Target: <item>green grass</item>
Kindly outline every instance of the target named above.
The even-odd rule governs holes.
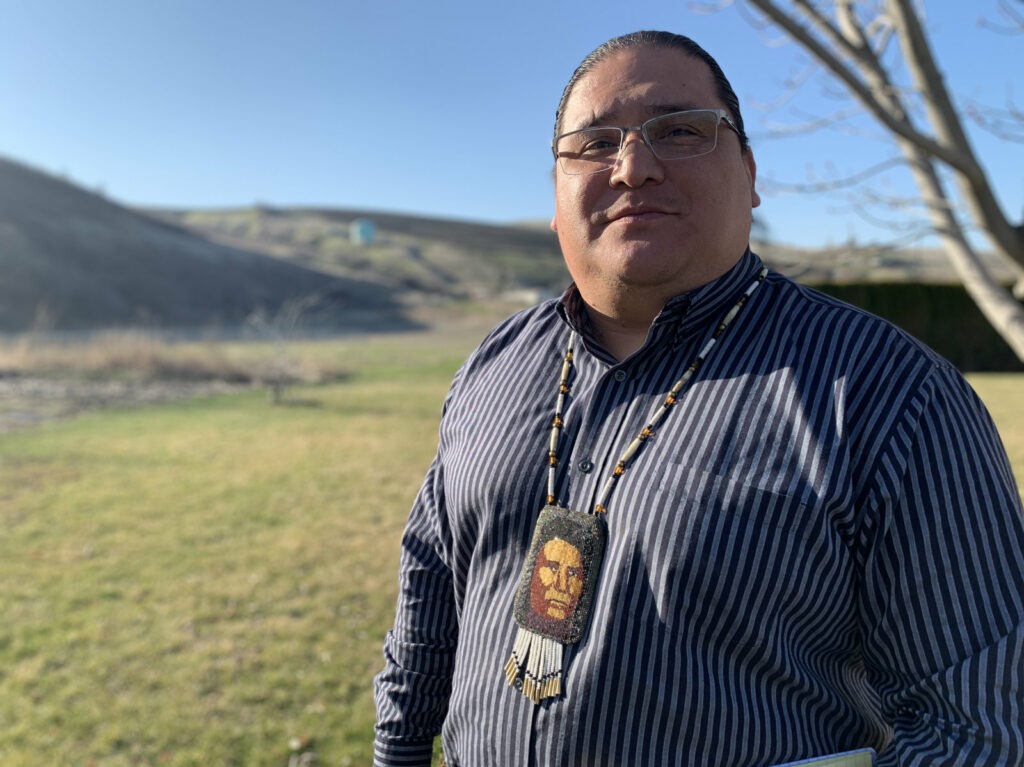
[[[98,412],[0,437],[0,761],[7,767],[26,765],[260,765],[285,767],[295,738],[317,753],[321,765],[365,765],[371,762],[373,710],[370,680],[381,664],[381,641],[393,618],[399,538],[409,506],[436,445],[437,418],[452,372],[475,339],[471,334],[442,341],[410,336],[322,343],[310,352],[339,360],[352,375],[343,382],[291,390],[292,404],[271,407],[262,391],[143,409]],[[1000,424],[1019,477],[1024,477],[1024,427],[1017,412],[1024,397],[1024,376],[972,376]]]
[[[286,765],[291,738],[311,739],[323,765],[370,763],[373,710],[369,680],[381,664],[381,640],[393,617],[399,536],[408,508],[435,448],[437,416],[451,376],[465,349],[431,352],[418,344],[381,341],[353,351],[341,344],[334,352],[358,361],[360,376],[345,383],[293,391],[293,405],[271,407],[262,391],[148,409],[97,413],[0,438],[0,759],[6,765]],[[398,376],[402,359],[415,360]]]

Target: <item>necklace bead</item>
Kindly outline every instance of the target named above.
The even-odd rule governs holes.
[[[719,322],[707,343],[666,395],[665,399],[636,437],[629,444],[617,462],[601,491],[592,513],[598,515],[606,513],[608,500],[618,480],[626,471],[644,443],[654,435],[657,427],[668,412],[678,401],[681,392],[703,365],[711,351],[767,276],[768,270],[765,266],[744,293]],[[548,452],[548,485],[546,498],[549,505],[556,503],[556,476],[559,463],[558,448],[561,432],[564,427],[564,404],[571,391],[570,383],[577,332],[573,330],[570,335],[563,361]]]

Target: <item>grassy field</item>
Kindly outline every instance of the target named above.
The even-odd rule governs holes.
[[[306,352],[340,360],[350,375],[338,383],[293,389],[284,405],[271,406],[262,391],[153,407],[97,412],[0,437],[0,761],[7,767],[27,765],[232,765],[285,767],[293,755],[316,752],[319,765],[369,765],[374,711],[369,681],[381,664],[381,640],[393,617],[399,537],[407,510],[436,444],[436,418],[452,372],[477,335],[443,339],[406,337],[362,339],[324,344]],[[1024,478],[1023,376],[979,376],[972,379],[1000,425],[1019,478]]]
[[[373,713],[369,680],[381,663],[380,644],[393,615],[398,537],[410,502],[436,445],[436,421],[449,380],[469,341],[453,340],[448,348],[397,339],[332,346],[354,373],[345,383],[291,391],[290,404],[270,406],[263,391],[152,408],[101,412],[0,437],[0,762],[6,765],[286,765],[294,745],[320,753],[320,764],[370,764]]]

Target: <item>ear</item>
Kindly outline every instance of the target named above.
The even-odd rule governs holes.
[[[743,159],[746,166],[750,185],[751,195],[751,202],[752,208],[756,208],[761,204],[761,200],[756,188],[756,162],[752,150],[748,149],[745,153]]]
[[[553,216],[551,220],[549,225],[551,230],[556,233],[558,232],[557,221],[557,216]]]

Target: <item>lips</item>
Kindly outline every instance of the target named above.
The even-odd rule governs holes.
[[[654,205],[629,205],[610,210],[604,214],[605,223],[620,222],[630,223],[656,220],[664,216],[673,214],[672,212],[662,207]]]

